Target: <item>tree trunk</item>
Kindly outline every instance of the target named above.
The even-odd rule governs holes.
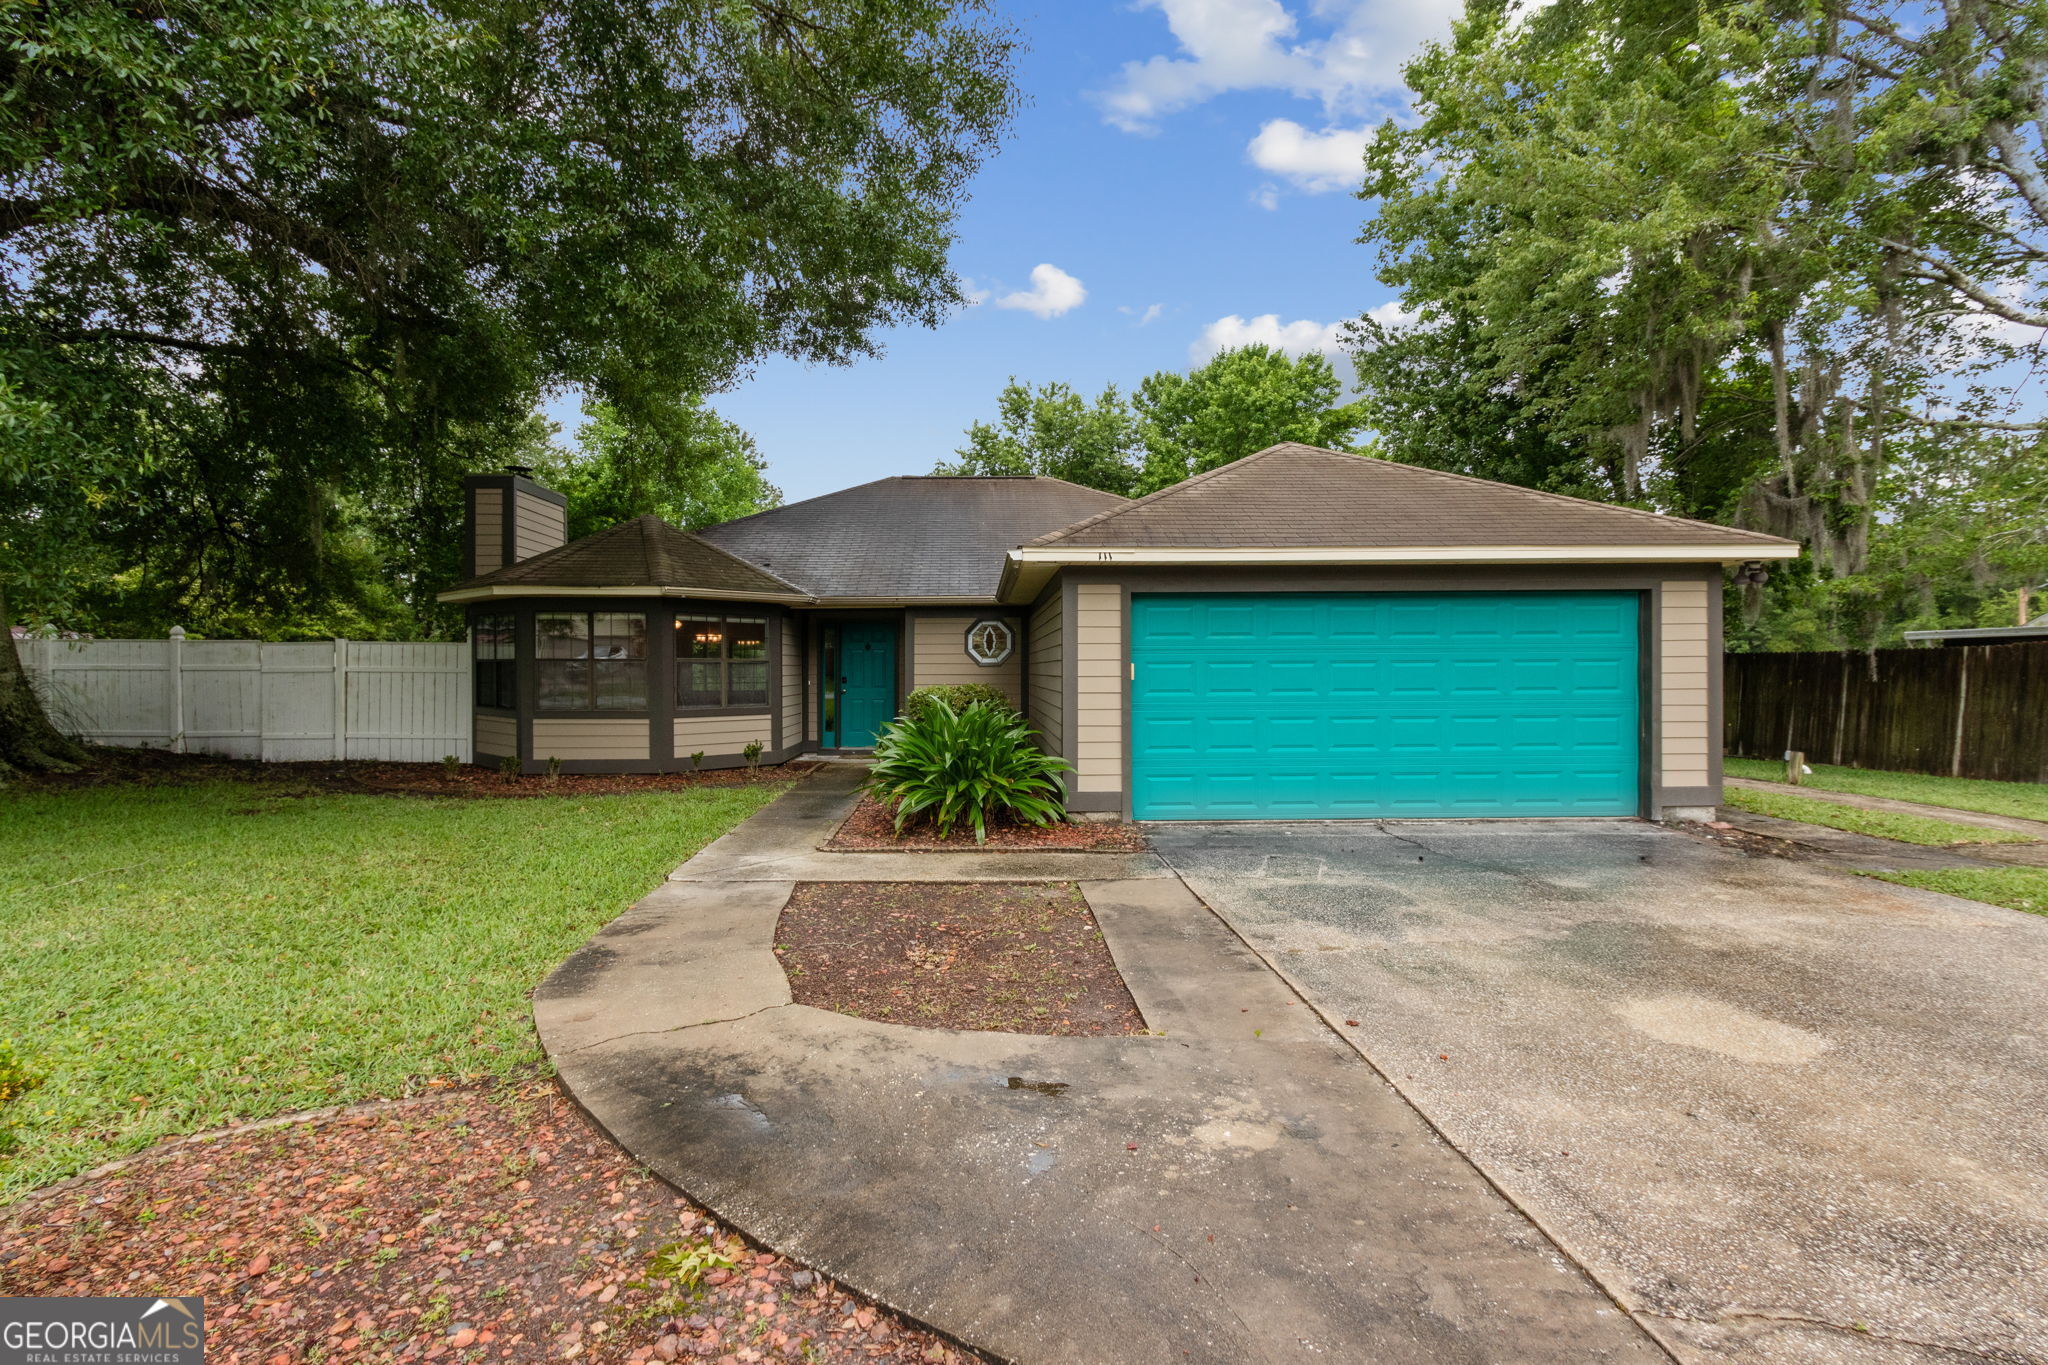
[[[11,632],[11,620],[4,585],[0,585],[0,781],[21,773],[73,770],[88,757],[81,747],[55,730],[22,665]]]

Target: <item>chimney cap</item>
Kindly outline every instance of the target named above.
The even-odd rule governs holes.
[[[507,464],[501,467],[505,473],[518,477],[531,478],[534,472],[534,467],[530,465],[514,464]]]

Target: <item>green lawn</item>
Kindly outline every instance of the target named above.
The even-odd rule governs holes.
[[[1805,784],[1813,788],[1901,800],[1977,812],[2048,821],[2048,785],[1955,778],[1814,764]],[[1775,781],[1784,780],[1783,762],[1728,758],[1724,764],[1728,776]]]
[[[2035,914],[2048,915],[2048,869],[2032,867],[1868,872],[1864,874],[1883,880],[1985,902]]]
[[[1904,842],[1929,846],[2034,842],[2022,834],[1889,811],[1871,811],[1827,800],[1781,793],[1729,787],[1723,791],[1723,804],[1755,813]]]
[[[0,1033],[47,1082],[22,1102],[29,1112],[16,1155],[0,1159],[0,1200],[169,1136],[291,1110],[405,1093],[431,1083],[513,1071],[538,1060],[526,994],[555,964],[686,858],[788,787],[782,782],[618,796],[463,801],[284,792],[239,782],[0,793]]]

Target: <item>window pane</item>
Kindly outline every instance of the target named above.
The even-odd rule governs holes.
[[[473,635],[474,658],[481,660],[510,659],[514,657],[511,617],[502,614],[476,617]]]
[[[593,657],[600,659],[646,659],[646,616],[638,613],[599,612],[594,615]]]
[[[589,664],[582,660],[541,659],[535,663],[536,691],[536,705],[538,710],[589,710]]]
[[[766,620],[734,618],[727,621],[730,644],[729,657],[733,659],[763,659],[767,657]]]
[[[768,664],[764,662],[736,662],[730,665],[730,705],[766,705],[768,701]]]
[[[677,704],[685,707],[718,706],[723,705],[722,690],[723,664],[715,662],[679,661],[677,667]]]
[[[641,660],[601,659],[595,663],[595,710],[632,710],[645,709],[647,705],[646,664]]]
[[[589,657],[588,618],[585,613],[538,613],[535,618],[536,656],[541,659],[580,659]]]
[[[678,618],[677,627],[677,659],[701,658],[716,659],[722,657],[724,636],[723,623],[718,618],[692,617]]]
[[[487,665],[494,671],[493,686],[494,705],[500,709],[516,709],[516,664],[509,658]]]

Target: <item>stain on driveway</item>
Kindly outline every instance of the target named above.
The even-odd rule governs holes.
[[[1753,860],[1674,831],[1636,822],[1152,825],[1157,851],[1454,1142],[1685,1359],[1757,1361],[2048,1360],[2048,935],[2048,920],[1776,860]]]

